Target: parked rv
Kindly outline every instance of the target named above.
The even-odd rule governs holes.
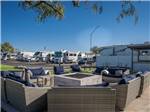
[[[46,56],[45,61],[47,63],[53,63],[54,54],[52,53],[50,53]]]
[[[18,51],[16,60],[21,61],[31,61],[32,58],[34,54],[34,52],[19,52]]]
[[[81,57],[81,53],[79,52],[72,52],[64,50],[60,51],[56,51],[54,54],[53,62],[56,63],[70,63],[77,62]]]
[[[70,52],[68,51],[64,53],[64,63],[69,63],[76,62],[81,59],[81,53],[79,52]]]
[[[86,58],[81,58],[78,62],[79,65],[90,64],[94,63],[95,61],[95,59],[94,58],[90,58],[84,57]]]
[[[36,61],[36,62],[40,61],[44,61],[44,63],[47,59],[47,55],[51,54],[49,53],[51,52],[41,51],[37,51],[37,53],[36,51],[31,59],[31,61]]]
[[[17,59],[17,52],[13,52],[15,53],[10,53],[9,56],[10,59],[15,60]]]
[[[53,63],[63,63],[64,52],[62,51],[56,51],[54,54],[54,58],[52,60]]]
[[[6,52],[1,52],[1,60],[8,60],[9,58],[8,53]]]

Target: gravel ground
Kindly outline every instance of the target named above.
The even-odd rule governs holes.
[[[44,67],[44,69],[51,70],[53,70],[53,68],[55,65],[59,65],[58,64],[54,64],[43,62],[24,62],[13,60],[8,60],[4,61],[6,60],[1,60],[1,63],[6,65],[19,66],[34,67]],[[74,64],[76,63],[73,63],[69,64],[60,64],[64,66],[64,69],[69,69],[72,64]],[[94,65],[91,66],[90,64],[89,67],[95,68],[96,67],[95,63]],[[88,64],[87,67],[88,69]]]
[[[53,64],[42,62],[24,62],[13,60],[5,60],[7,61],[1,60],[1,63],[6,65],[19,66],[33,67],[44,67],[45,69],[49,69],[50,70],[54,68],[52,67],[59,64]],[[61,64],[63,65],[65,69],[68,68],[69,68],[71,67],[69,66],[73,64]]]

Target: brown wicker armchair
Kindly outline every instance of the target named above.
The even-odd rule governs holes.
[[[47,72],[42,68],[29,68],[31,69],[27,68],[29,69],[25,69],[25,80],[30,83],[37,85],[35,86],[48,87],[53,87],[54,85],[54,77],[50,75],[48,71]]]
[[[54,88],[48,91],[48,112],[115,112],[116,92],[114,89],[101,87],[78,87],[74,88],[64,87],[60,87],[58,88]]]
[[[118,85],[118,84],[111,86],[113,89],[116,89],[116,108],[118,108],[120,110],[124,110],[127,105],[128,105],[134,100],[138,97],[140,89],[141,81],[141,79],[142,78],[138,77],[134,79],[129,81],[128,84],[124,84]]]

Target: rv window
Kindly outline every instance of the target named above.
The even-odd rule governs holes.
[[[63,53],[62,55],[62,52],[55,52],[55,57],[62,57]]]
[[[81,56],[81,54],[80,54],[77,56]]]
[[[65,53],[65,56],[68,56],[68,53]]]
[[[35,52],[34,56],[35,55],[39,55],[40,52]]]
[[[149,52],[147,51],[143,51],[142,50],[141,55],[148,55]]]
[[[138,58],[139,60],[137,61],[142,62],[150,62],[150,51],[148,50],[141,50],[139,53],[139,57]]]
[[[70,54],[70,56],[73,56],[73,54]]]

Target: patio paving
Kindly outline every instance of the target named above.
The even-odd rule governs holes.
[[[150,87],[148,87],[144,93],[143,93],[141,97],[140,97],[135,100],[129,105],[128,106],[125,110],[124,112],[150,112]]]

